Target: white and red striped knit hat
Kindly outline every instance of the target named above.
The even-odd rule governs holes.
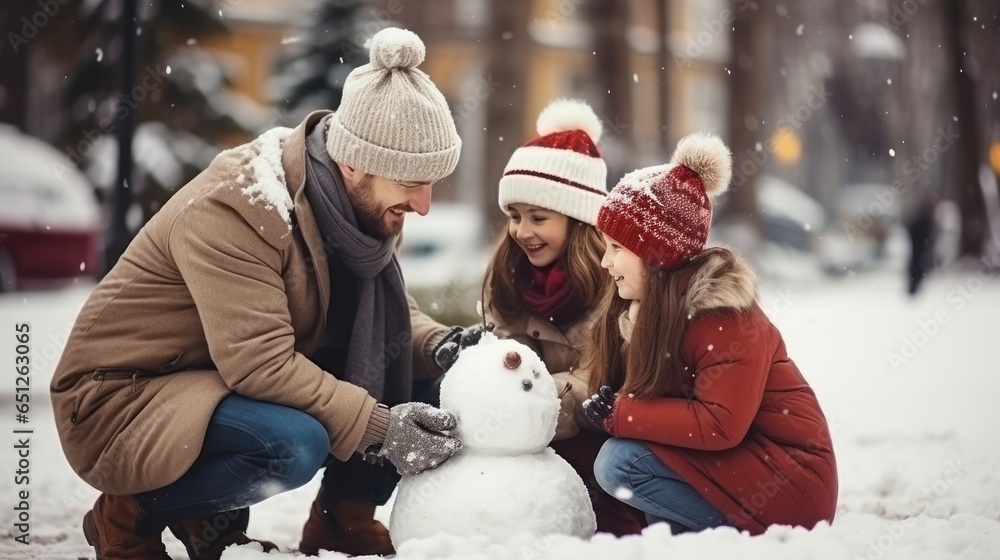
[[[540,113],[537,122],[537,131],[540,136],[514,151],[499,183],[499,205],[505,213],[511,203],[527,203],[555,211],[591,225],[595,225],[600,207],[607,195],[607,168],[597,146],[603,130],[602,123],[589,105],[582,101],[563,99],[553,102]]]

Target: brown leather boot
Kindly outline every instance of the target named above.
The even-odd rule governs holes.
[[[83,522],[83,531],[88,543],[95,548],[97,560],[170,560],[160,536],[165,526],[153,522],[141,509],[133,496],[113,496],[101,493],[90,512],[85,514]]]
[[[168,526],[171,531],[185,546],[191,560],[218,560],[226,548],[233,545],[241,545],[257,542],[262,546],[265,553],[278,548],[274,543],[249,538],[245,533],[249,520],[249,507],[243,509],[220,513],[202,518],[173,523]]]
[[[351,555],[386,555],[395,554],[388,531],[382,523],[374,519],[376,506],[344,500],[340,500],[328,505],[324,504],[322,488],[311,508],[310,515],[304,527],[299,551],[309,556],[317,556],[320,550],[334,551]]]

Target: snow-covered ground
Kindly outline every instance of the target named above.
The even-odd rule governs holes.
[[[601,534],[586,542],[569,538],[521,539],[503,547],[478,541],[443,537],[403,545],[396,558],[588,558],[893,559],[1000,558],[1000,368],[997,357],[1000,281],[972,271],[934,277],[914,302],[904,297],[902,275],[870,274],[808,287],[770,283],[762,292],[762,303],[786,338],[789,352],[814,387],[827,414],[835,441],[840,473],[840,507],[834,524],[809,531],[778,526],[753,539],[730,529],[673,537],[664,526],[652,526],[640,537],[617,539]],[[32,376],[30,522],[30,546],[14,542],[15,471],[13,389],[13,374],[0,387],[0,414],[7,437],[0,486],[1,558],[93,558],[80,529],[80,521],[97,494],[76,478],[62,455],[45,394],[51,372],[73,318],[90,289],[82,286],[56,292],[15,294],[0,298],[6,341],[0,340],[0,355],[8,372],[14,356],[14,323],[30,321],[36,369]],[[277,496],[252,508],[250,533],[293,550],[319,479],[300,489]],[[246,546],[226,552],[225,560],[264,558]],[[185,558],[183,548],[165,532],[168,551],[176,558]],[[388,522],[389,507],[379,509],[378,517]]]

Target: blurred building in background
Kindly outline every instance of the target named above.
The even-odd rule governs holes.
[[[485,244],[504,218],[495,204],[498,179],[513,149],[533,137],[536,115],[552,98],[573,97],[589,101],[606,124],[602,148],[609,167],[609,188],[627,170],[667,161],[679,137],[699,129],[722,134],[734,151],[734,186],[717,207],[714,238],[740,246],[770,275],[809,268],[843,275],[882,263],[904,245],[901,225],[930,194],[938,196],[949,247],[939,250],[943,258],[1000,254],[1000,207],[995,179],[1000,169],[1000,72],[988,59],[1000,50],[1000,7],[987,0],[854,0],[840,3],[767,0],[162,0],[138,3],[139,77],[147,83],[125,100],[115,88],[121,59],[120,0],[67,0],[52,14],[37,2],[6,2],[0,8],[0,120],[50,144],[84,173],[105,212],[114,184],[119,116],[134,113],[139,122],[133,145],[136,202],[130,225],[134,231],[220,150],[240,143],[273,126],[294,126],[309,109],[335,109],[349,70],[368,61],[363,43],[382,27],[402,26],[416,31],[428,45],[424,69],[440,87],[452,107],[464,146],[457,173],[435,187],[435,203],[446,203],[450,219],[467,214]]]

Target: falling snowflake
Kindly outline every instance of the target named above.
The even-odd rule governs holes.
[[[617,499],[622,500],[628,500],[632,498],[633,492],[627,488],[623,487],[620,487],[615,490],[614,495]]]

